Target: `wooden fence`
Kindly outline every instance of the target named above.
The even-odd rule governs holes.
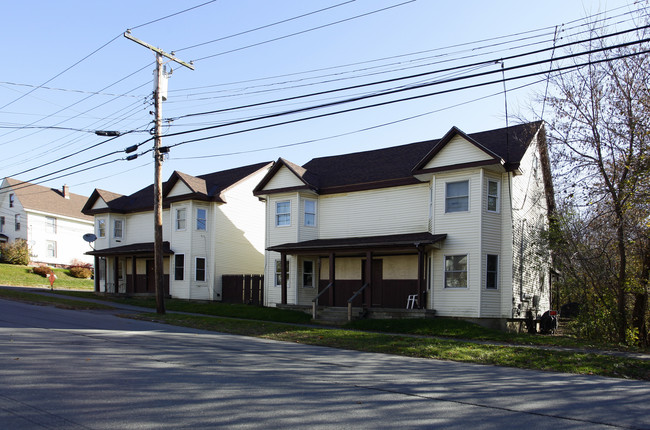
[[[264,275],[222,275],[222,301],[226,303],[238,303],[259,305],[263,305]]]

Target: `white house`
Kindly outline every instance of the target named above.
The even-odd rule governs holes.
[[[363,152],[313,159],[301,167],[280,158],[253,192],[266,202],[266,251],[265,294],[266,305],[290,304],[310,305],[320,292],[318,305],[343,306],[363,287],[363,293],[352,301],[353,305],[369,308],[405,308],[415,300],[415,306],[435,311],[435,315],[475,319],[482,323],[504,326],[508,318],[523,317],[529,309],[537,316],[550,307],[549,258],[539,236],[547,225],[547,198],[553,198],[543,184],[550,184],[550,170],[540,149],[545,150],[543,123],[538,122],[468,135],[454,127],[441,139]]]
[[[165,292],[175,298],[206,300],[221,300],[223,274],[261,274],[264,266],[264,204],[252,195],[252,191],[273,164],[268,162],[202,175],[196,177],[175,171],[163,186],[163,218],[164,282]],[[96,189],[85,204],[83,213],[94,216],[96,241],[95,250],[87,253],[95,257],[96,277],[96,291],[112,293],[145,294],[155,293],[153,252],[154,228],[153,205],[153,184],[133,194],[127,196]]]
[[[30,249],[30,258],[32,262],[54,265],[70,265],[74,259],[89,264],[93,259],[84,253],[90,249],[88,243],[83,240],[84,234],[93,232],[93,218],[80,212],[87,199],[86,196],[70,193],[68,186],[63,186],[61,190],[54,189],[17,180],[12,178],[5,178],[0,188],[0,242],[13,242],[17,240],[26,240]]]

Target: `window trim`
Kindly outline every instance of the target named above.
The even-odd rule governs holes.
[[[57,242],[52,240],[47,240],[46,243],[46,250],[47,256],[53,258],[57,258]],[[52,245],[52,252],[50,255],[50,245]]]
[[[2,233],[4,232],[5,224],[5,216],[0,216],[0,233]]]
[[[96,225],[97,231],[97,237],[100,238],[106,238],[106,219],[104,218],[99,218],[95,221],[97,221]],[[102,225],[103,223],[103,229],[100,226]],[[103,233],[102,235],[102,229]]]
[[[180,207],[175,209],[175,220],[174,224],[175,226],[175,231],[185,231],[187,228],[187,208],[185,207]],[[179,218],[179,213],[182,213],[181,212],[185,213],[183,219]],[[183,228],[179,227],[179,221],[183,221]]]
[[[445,213],[470,212],[470,182],[468,178],[467,180],[445,182]],[[461,195],[450,197],[449,194],[449,186],[455,184],[460,184],[464,182],[467,186],[467,190],[466,195]],[[449,203],[452,199],[456,200],[461,199],[465,199],[466,203],[466,209],[460,209],[450,210]]]
[[[280,287],[282,283],[281,280],[281,259],[276,259],[275,262],[275,285],[276,287]],[[287,284],[290,277],[290,260],[286,260],[286,270]]]
[[[194,280],[197,282],[207,282],[207,261],[205,257],[195,257],[194,274]],[[199,260],[203,260],[203,279],[198,279],[198,276],[197,276],[199,272],[198,263]]]
[[[174,255],[174,281],[184,281],[185,279],[185,254],[180,254],[180,253]],[[178,266],[178,258],[182,256],[182,265]],[[181,269],[180,278],[178,276],[179,273],[178,270]]]
[[[487,200],[486,211],[493,213],[500,213],[500,181],[492,179],[487,179]],[[496,195],[490,194],[490,183],[495,183],[497,187],[496,191]],[[492,197],[495,201],[495,209],[490,209],[490,200]]]
[[[208,212],[207,208],[203,207],[197,207],[195,213],[195,230],[198,231],[207,231],[208,220],[207,215],[208,217]],[[199,211],[203,211],[205,216],[204,218],[199,218]],[[203,222],[203,228],[200,228],[199,223],[200,220],[204,221]]]
[[[498,254],[486,254],[486,268],[485,275],[486,273],[485,284],[485,288],[489,290],[499,290],[499,269],[500,259]],[[491,256],[496,258],[496,268],[493,272],[489,270],[490,266],[489,261]],[[494,273],[494,286],[489,286],[490,273]]]
[[[15,195],[16,194],[13,193],[9,194],[9,207],[12,208],[14,207],[15,201]]]
[[[305,199],[303,205],[303,212],[304,210],[303,219],[303,225],[306,227],[316,227],[317,225],[317,201],[313,199]],[[307,212],[307,203],[313,203],[313,212]],[[313,216],[313,222],[312,224],[308,224],[307,219],[308,214]]]
[[[444,273],[444,289],[469,289],[469,281],[468,277],[469,269],[469,254],[455,254],[453,255],[444,255],[443,263]],[[447,262],[449,258],[453,258],[456,257],[465,257],[466,260],[465,265],[465,270],[447,270]],[[452,286],[448,285],[448,273],[465,273],[465,286]]]
[[[21,215],[19,214],[15,214],[15,220],[14,227],[15,231],[20,231],[21,229]]]
[[[124,234],[125,224],[124,219],[119,218],[121,219],[114,219],[113,222],[113,238],[116,239],[124,239]],[[117,230],[116,225],[119,221],[120,225],[120,229],[119,230],[120,234],[118,237],[117,233],[118,229]]]
[[[291,227],[291,200],[283,200],[281,201],[276,201],[275,208],[275,227]],[[288,204],[288,212],[278,212],[279,205],[284,204]],[[280,216],[282,215],[287,216],[287,221],[286,225],[285,223],[280,224]]]
[[[306,259],[302,261],[302,287],[305,288],[314,288],[315,286],[315,281],[314,283],[315,277],[315,264],[314,260],[308,259]],[[309,285],[305,283],[305,275],[307,274],[311,275],[311,284],[309,284]],[[311,270],[312,271],[308,272],[305,270],[305,263],[310,263],[311,265]]]
[[[49,233],[56,234],[57,232],[57,218],[55,217],[45,216],[45,220],[46,232]]]

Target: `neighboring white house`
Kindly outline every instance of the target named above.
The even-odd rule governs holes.
[[[266,243],[265,304],[271,306],[282,304],[310,305],[320,291],[326,291],[318,300],[319,305],[345,306],[354,293],[366,284],[363,295],[353,301],[353,305],[371,308],[405,308],[410,295],[417,299],[417,306],[436,311],[435,315],[476,319],[484,323],[504,326],[507,319],[524,316],[529,309],[537,316],[550,307],[550,261],[539,235],[547,225],[547,198],[552,198],[543,185],[550,183],[548,163],[540,164],[540,141],[545,145],[543,124],[539,122],[467,135],[454,127],[441,139],[370,151],[313,159],[301,167],[280,158],[253,192],[266,202]]]
[[[175,171],[163,186],[164,287],[166,293],[176,298],[204,300],[221,300],[223,274],[258,274],[264,271],[264,204],[252,195],[252,191],[273,164],[268,162],[208,174],[196,177]],[[95,218],[95,250],[88,253],[95,256],[96,280],[96,291],[131,294],[149,294],[155,292],[153,251],[154,229],[153,204],[153,184],[131,195],[126,196],[96,189],[86,203],[82,212]]]
[[[90,249],[88,243],[82,239],[84,234],[93,232],[93,218],[80,212],[87,199],[86,196],[70,193],[66,185],[60,190],[53,189],[20,181],[12,178],[5,178],[0,188],[0,242],[28,241],[31,261],[35,263],[46,263],[52,265],[69,265],[75,260],[87,263],[92,262],[92,258],[84,254]]]

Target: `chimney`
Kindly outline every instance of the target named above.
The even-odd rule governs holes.
[[[69,187],[67,185],[63,185],[62,190],[63,197],[67,199],[70,199]]]

